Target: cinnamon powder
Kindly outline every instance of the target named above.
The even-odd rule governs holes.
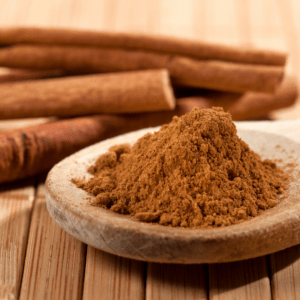
[[[225,113],[222,108],[202,109],[194,108],[191,112],[179,118],[175,116],[170,124],[165,125],[157,132],[147,134],[138,140],[132,147],[128,144],[114,146],[105,154],[100,156],[94,165],[90,167],[88,171],[95,176],[87,181],[76,179],[72,180],[77,186],[94,195],[94,204],[121,214],[129,214],[141,221],[176,227],[198,227],[203,228],[225,226],[248,220],[275,206],[279,201],[279,196],[287,187],[288,176],[272,161],[267,159],[262,161],[259,155],[252,151],[247,144],[237,136],[237,131],[229,113]]]

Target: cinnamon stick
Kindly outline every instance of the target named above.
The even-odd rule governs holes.
[[[141,51],[119,49],[109,48],[47,45],[17,45],[0,49],[0,65],[8,67],[43,69],[60,69],[64,71],[83,72],[112,72],[134,70],[164,68],[168,69],[172,80],[175,84],[188,86],[215,89],[224,91],[243,92],[250,90],[262,92],[274,92],[275,88],[282,79],[284,71],[283,67],[279,66],[274,66],[260,65],[236,63],[212,60],[199,60],[187,57]]]
[[[283,68],[275,66],[268,66],[244,64],[239,64],[227,62],[215,61],[196,61],[188,58],[176,56],[171,62],[170,60],[168,69],[172,78],[172,82],[179,85],[188,86],[199,87],[224,91],[228,91],[240,93],[250,91],[272,93],[281,81],[284,74]]]
[[[273,95],[262,93],[247,92],[238,100],[228,104],[224,106],[232,115],[233,119],[239,121],[250,119],[261,118],[267,115],[271,112],[275,110],[281,109],[294,105],[299,95],[298,85],[296,78],[286,76],[283,80],[281,85],[278,86]],[[222,103],[213,104],[218,106]]]
[[[298,96],[298,87],[296,78],[290,76],[286,76],[276,90],[274,94],[251,92],[250,91],[243,94],[229,93],[214,91],[200,91],[198,95],[181,98],[180,101],[195,101],[194,104],[202,108],[210,108],[214,106],[223,107],[225,111],[229,111],[231,113],[233,120],[239,121],[252,119],[256,119],[264,117],[272,111],[291,106],[294,104]]]
[[[55,79],[39,80],[30,81],[6,84],[1,86],[0,93],[1,104],[0,115],[0,119],[10,119],[55,116],[69,116],[84,115],[100,113],[130,113],[150,111],[170,110],[175,108],[175,99],[170,84],[167,70],[153,70],[130,72],[67,77]]]
[[[174,115],[181,115],[187,113],[195,106],[197,101],[190,100],[180,102],[174,111],[121,115],[106,115],[77,118],[39,125],[21,129],[11,130],[1,132],[0,137],[0,183],[7,182],[27,177],[48,170],[55,164],[65,157],[80,149],[92,144],[110,137],[146,127],[161,125],[170,121]]]
[[[243,95],[239,95],[230,93],[211,92],[204,94],[205,96],[192,97],[179,99],[175,110],[173,111],[118,115],[105,115],[77,118],[39,125],[21,129],[11,130],[1,132],[0,137],[0,183],[23,178],[48,170],[56,163],[65,157],[80,149],[89,145],[107,138],[127,132],[153,126],[157,126],[170,122],[174,115],[181,115],[190,111],[193,107],[208,108],[212,106],[223,106],[232,113],[234,120],[239,120],[259,117],[276,108],[280,108],[292,104],[297,97],[298,92],[295,78],[285,78],[281,86],[278,87],[274,96],[270,95],[249,92]]]
[[[31,80],[35,79],[52,78],[62,76],[62,72],[58,70],[36,70],[16,69],[7,69],[2,68],[1,70],[0,68],[0,84],[5,83],[19,81]]]
[[[4,28],[0,30],[0,45],[11,44],[26,43],[37,44],[49,44],[87,46],[113,47],[117,48],[147,50],[164,53],[177,54],[188,56],[200,59],[208,59],[230,61],[244,63],[274,65],[284,66],[286,59],[286,55],[279,52],[254,49],[246,49],[239,47],[233,47],[206,43],[197,41],[161,36],[154,36],[138,34],[85,31],[69,29],[55,29],[31,27],[15,27],[11,28]]]

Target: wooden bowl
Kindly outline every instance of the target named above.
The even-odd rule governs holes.
[[[175,228],[138,221],[129,216],[124,216],[102,208],[91,206],[87,198],[94,197],[78,188],[71,182],[72,178],[92,177],[87,172],[87,168],[102,154],[106,152],[111,146],[127,142],[132,144],[147,132],[152,132],[160,128],[144,129],[107,140],[84,149],[58,163],[49,173],[46,182],[46,198],[48,210],[55,221],[69,233],[85,243],[107,252],[129,258],[146,261],[169,263],[183,263],[187,264],[227,262],[257,257],[281,250],[300,243],[300,186],[299,182],[300,166],[296,167],[294,171],[295,180],[291,182],[289,189],[290,196],[273,208],[261,215],[243,223],[220,228],[206,229]],[[294,162],[300,164],[300,144],[282,136],[255,131],[242,130],[237,133],[255,151],[261,154],[262,158],[281,158],[283,163]]]

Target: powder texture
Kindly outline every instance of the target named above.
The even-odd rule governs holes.
[[[141,221],[176,227],[194,227],[205,228],[231,225],[250,219],[275,206],[279,201],[279,195],[287,188],[286,183],[289,177],[270,160],[261,160],[259,155],[252,151],[247,144],[238,137],[236,128],[232,121],[230,114],[224,112],[221,108],[205,109],[195,109],[180,118],[174,117],[171,123],[165,125],[157,132],[147,134],[138,140],[132,147],[127,144],[112,147],[106,154],[100,156],[94,165],[89,168],[89,172],[95,176],[88,180],[73,180],[77,185],[95,196],[94,204],[121,214],[129,214]]]

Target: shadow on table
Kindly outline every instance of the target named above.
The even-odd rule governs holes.
[[[289,268],[293,265],[300,264],[300,245],[298,245],[271,255],[235,262],[204,265],[188,265],[148,263],[148,272],[147,283],[159,282],[162,289],[175,289],[179,294],[183,290],[192,294],[195,293],[201,298],[198,299],[204,299],[215,295],[226,294],[231,297],[235,295],[239,297],[252,295],[259,292],[258,298],[252,299],[267,299],[271,293],[270,289],[271,287],[270,282],[273,278],[274,273]],[[295,285],[300,285],[300,277],[294,277]]]

